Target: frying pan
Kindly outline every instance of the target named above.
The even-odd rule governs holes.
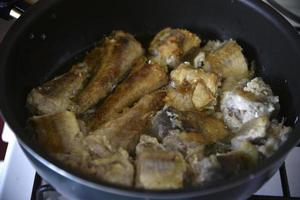
[[[89,0],[83,1],[53,0],[49,1],[41,1],[28,10],[12,27],[1,45],[0,66],[0,106],[3,117],[14,132],[21,147],[39,174],[59,192],[65,196],[74,199],[246,199],[263,185],[278,169],[283,162],[288,152],[300,141],[300,128],[297,122],[300,111],[300,38],[296,32],[285,19],[260,0],[185,0],[113,0],[107,1]],[[47,80],[67,70],[71,63],[80,58],[81,53],[92,47],[95,42],[117,29],[133,33],[146,45],[151,37],[164,27],[185,28],[200,35],[204,40],[213,39],[225,39],[234,38],[241,44],[248,59],[256,62],[258,76],[262,76],[280,98],[281,108],[280,116],[285,118],[286,124],[294,127],[287,140],[273,156],[267,159],[253,171],[228,179],[201,186],[176,190],[160,191],[146,190],[116,186],[86,178],[65,168],[49,158],[38,149],[30,143],[30,135],[25,128],[27,116],[25,105],[26,96],[30,90]]]

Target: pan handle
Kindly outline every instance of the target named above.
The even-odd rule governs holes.
[[[19,18],[21,15],[23,13],[32,5],[38,1],[39,0],[0,0],[0,17],[6,20],[15,19]]]

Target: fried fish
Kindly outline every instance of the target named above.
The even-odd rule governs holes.
[[[198,47],[201,41],[196,34],[194,34],[184,29],[177,29],[165,28],[158,33],[154,38],[151,43],[149,49],[150,59],[154,62],[161,64],[163,66],[167,66],[171,68],[175,68],[176,66],[180,64],[181,60],[187,52],[188,53],[191,49]]]
[[[104,39],[102,46],[102,50],[101,57],[92,77],[84,89],[80,92],[76,98],[75,102],[77,103],[77,113],[82,113],[91,107],[98,103],[98,101],[106,97],[114,88],[125,76],[130,70],[133,66],[135,61],[140,58],[143,54],[143,50],[141,45],[131,34],[120,31],[116,31],[110,36]]]
[[[72,66],[71,70],[62,75],[55,78],[38,87],[31,90],[27,97],[27,105],[30,110],[33,114],[51,114],[73,109],[74,105],[71,99],[77,95],[84,85],[84,84],[90,75],[90,73],[95,65],[90,65],[84,62]]]
[[[119,148],[123,148],[131,153],[134,150],[137,143],[140,135],[147,129],[148,120],[150,115],[154,112],[162,108],[163,104],[163,99],[166,93],[162,91],[159,91],[146,95],[141,99],[131,108],[128,111],[117,118],[107,122],[94,131],[88,136],[84,139],[86,144],[91,152],[101,157],[106,156],[112,153],[117,151]]]
[[[94,117],[88,121],[90,129],[93,130],[105,122],[111,119],[119,113],[125,108],[131,105],[145,95],[167,84],[168,80],[168,76],[166,71],[163,67],[158,64],[142,64],[145,65],[135,72],[132,73],[128,78],[118,85],[114,92],[110,95],[96,111]]]

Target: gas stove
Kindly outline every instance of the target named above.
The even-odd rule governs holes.
[[[7,124],[4,125],[2,136],[2,140],[8,144],[4,161],[0,161],[0,199],[7,200],[54,200],[67,200],[67,199],[55,191],[55,189],[41,178],[36,172],[24,154],[16,140],[15,136]],[[300,170],[298,169],[300,166],[300,161],[299,157],[300,153],[300,147],[298,144],[289,154],[284,164],[281,166],[279,171],[258,191],[249,199],[254,200],[261,200],[265,199],[270,200],[281,200],[285,199],[300,200]],[[299,32],[300,30],[300,24],[296,21],[300,22],[300,0],[264,0],[268,3],[272,4],[273,8],[281,12]],[[12,21],[8,22],[0,21],[0,42],[8,29],[8,27],[14,22]],[[283,2],[287,7],[284,8],[275,3],[278,2]]]

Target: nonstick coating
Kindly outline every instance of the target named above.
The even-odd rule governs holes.
[[[33,88],[62,72],[85,50],[93,46],[99,39],[115,30],[124,30],[134,34],[146,44],[149,37],[166,27],[185,28],[199,34],[202,39],[236,39],[242,46],[249,61],[255,60],[257,68],[257,75],[262,76],[280,98],[282,108],[280,114],[285,117],[288,125],[294,125],[300,112],[300,81],[298,77],[300,73],[299,67],[300,61],[300,44],[299,37],[293,28],[278,14],[260,0],[171,0],[111,0],[107,1],[91,0],[82,1],[52,0],[50,1],[41,1],[21,17],[10,30],[0,48],[0,105],[2,113],[8,124],[15,133],[22,148],[41,176],[65,196],[76,199],[135,199],[148,198],[159,199],[163,198],[174,199],[225,199],[245,199],[255,192],[259,187],[275,173],[285,158],[287,153],[299,142],[299,124],[295,125],[288,140],[275,155],[268,159],[255,170],[250,173],[202,187],[168,191],[145,191],[138,189],[120,187],[88,180],[73,172],[72,173],[48,158],[30,144],[30,135],[25,129],[27,114],[25,106],[26,94]]]

